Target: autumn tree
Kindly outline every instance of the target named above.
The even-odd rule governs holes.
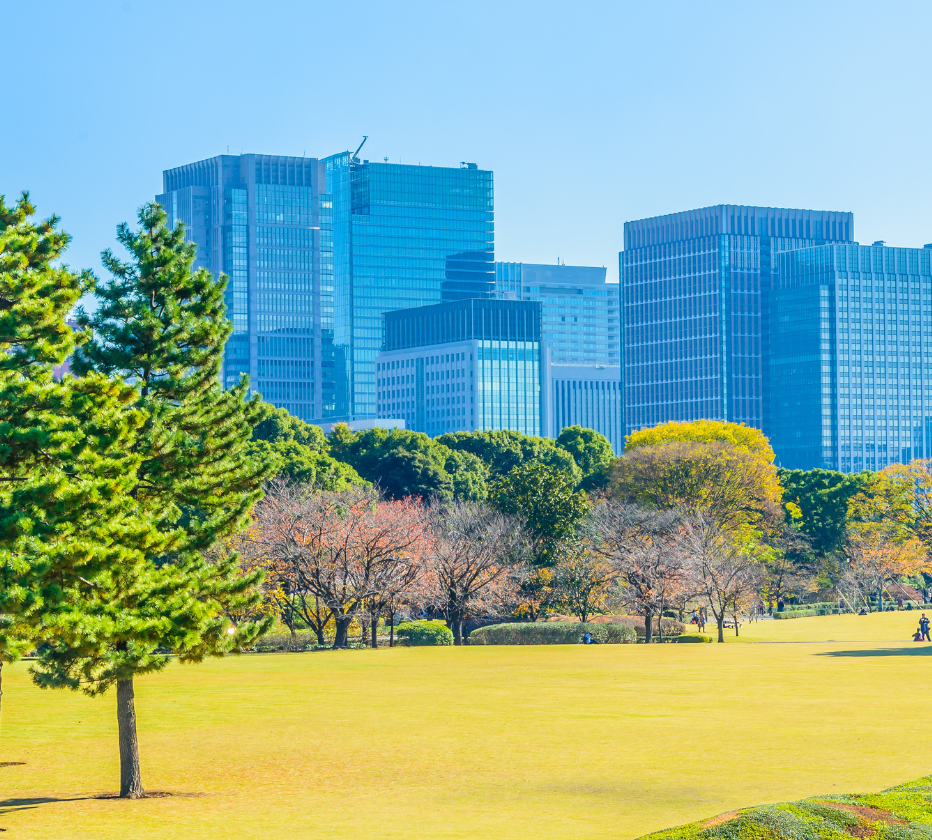
[[[241,575],[234,557],[211,563],[207,556],[213,546],[242,528],[274,465],[248,453],[253,429],[267,411],[260,399],[247,397],[247,381],[225,392],[218,381],[224,345],[232,329],[224,308],[225,279],[193,267],[197,246],[185,240],[183,227],[167,228],[165,211],[152,203],[140,209],[138,231],[120,224],[117,239],[130,255],[126,262],[107,250],[101,257],[111,279],[95,287],[100,306],[92,316],[79,309],[78,323],[94,335],[74,357],[73,370],[89,382],[102,375],[135,386],[134,409],[143,419],[128,456],[134,480],[127,497],[135,506],[138,522],[150,530],[145,542],[118,540],[128,551],[102,569],[78,595],[48,621],[54,632],[35,670],[35,679],[42,687],[65,687],[99,695],[116,686],[122,797],[137,798],[145,795],[141,779],[133,686],[135,676],[164,669],[166,648],[186,663],[241,650],[267,628],[268,622],[231,623],[227,615],[257,600],[256,579]]]
[[[681,546],[681,513],[675,510],[653,510],[611,500],[594,508],[589,528],[593,536],[593,548],[613,567],[622,586],[621,599],[634,613],[645,618],[645,642],[651,642],[655,617],[662,634],[661,618],[665,606],[676,598],[686,581],[686,561]]]
[[[758,429],[742,424],[724,421],[710,420],[699,420],[695,421],[672,421],[634,431],[626,437],[625,453],[629,454],[640,448],[659,446],[673,442],[706,444],[711,443],[722,443],[742,450],[766,464],[773,464],[775,460],[775,453],[767,437]]]
[[[848,590],[849,600],[853,607],[860,601],[871,611],[872,599],[875,595],[878,609],[882,610],[884,587],[902,577],[930,570],[930,557],[925,545],[917,536],[899,531],[894,522],[863,522],[852,525],[845,548],[846,562],[840,586]]]
[[[557,550],[556,562],[553,568],[553,586],[556,600],[567,610],[585,623],[592,615],[602,610],[620,572],[594,550],[589,538],[581,537],[563,543]]]
[[[463,626],[470,618],[487,615],[500,615],[513,609],[517,601],[517,574],[524,542],[520,522],[515,518],[493,508],[473,502],[438,502],[432,505],[429,512],[431,536],[429,551],[424,555],[427,567],[424,579],[424,595],[426,602],[443,615],[454,636],[455,645],[464,644]]]

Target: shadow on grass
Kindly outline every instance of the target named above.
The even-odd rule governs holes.
[[[910,646],[891,648],[883,648],[856,650],[843,650],[822,652],[816,655],[835,657],[873,657],[896,656],[932,656],[932,645],[920,645],[914,643]]]
[[[97,797],[92,796],[83,796],[79,797],[45,797],[23,798],[13,798],[0,800],[0,816],[19,811],[34,809],[40,805],[61,802],[68,802],[89,800]]]

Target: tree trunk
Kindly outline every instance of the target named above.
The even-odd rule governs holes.
[[[145,797],[145,792],[142,786],[135,714],[133,679],[117,681],[117,708],[121,779],[120,798],[137,799]]]
[[[454,637],[454,645],[459,646],[463,644],[462,629],[462,618],[454,618],[451,623],[451,627]]]
[[[347,646],[347,641],[349,620],[345,617],[339,618],[339,619],[335,617],[335,631],[334,648],[341,648]]]
[[[645,627],[645,643],[648,644],[652,642],[652,629],[653,631],[652,623],[653,615],[651,611],[645,611],[644,615]]]
[[[378,646],[377,635],[378,617],[374,616],[371,622],[371,647],[376,650]]]
[[[389,645],[391,649],[393,647],[394,635],[394,610],[391,610],[389,617],[390,625],[390,634]]]
[[[716,618],[717,623],[718,635],[718,643],[724,643],[724,612],[721,617]]]

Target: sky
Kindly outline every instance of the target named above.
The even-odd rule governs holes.
[[[0,137],[0,192],[9,200],[27,188],[43,217],[56,212],[74,238],[66,262],[101,273],[99,251],[113,244],[117,223],[134,220],[137,208],[162,190],[161,171],[228,151],[318,157],[353,148],[368,134],[364,158],[448,166],[467,160],[494,171],[496,260],[607,266],[615,280],[625,221],[721,203],[853,211],[857,240],[915,247],[932,241],[930,139],[932,2],[848,0],[657,0],[602,2],[458,2],[262,0],[159,0],[47,0],[40,5],[0,0],[0,40],[3,86]]]

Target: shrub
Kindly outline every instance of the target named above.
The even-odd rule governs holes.
[[[558,622],[536,623],[529,622],[492,625],[474,630],[469,637],[470,644],[489,645],[550,644],[581,644],[585,633],[589,632],[593,640],[605,644],[615,644],[632,643],[636,642],[636,634],[632,628],[622,624],[600,624],[569,622]]]
[[[428,620],[404,621],[396,627],[395,634],[401,643],[408,646],[448,646],[453,645],[453,634],[444,624]]]
[[[312,650],[318,647],[316,634],[309,630],[297,630],[293,637],[289,632],[274,632],[263,635],[256,640],[253,646],[256,651],[261,652],[292,651],[303,651]]]
[[[590,623],[597,624],[611,624],[631,627],[639,637],[645,637],[645,626],[643,617],[630,615],[626,616],[604,615],[594,617]],[[664,617],[661,621],[664,636],[674,636],[685,632],[686,626],[680,621]],[[653,636],[657,638],[656,627]]]
[[[673,639],[672,641],[678,643],[710,643],[713,641],[711,637],[707,635],[698,633],[683,633]]]

